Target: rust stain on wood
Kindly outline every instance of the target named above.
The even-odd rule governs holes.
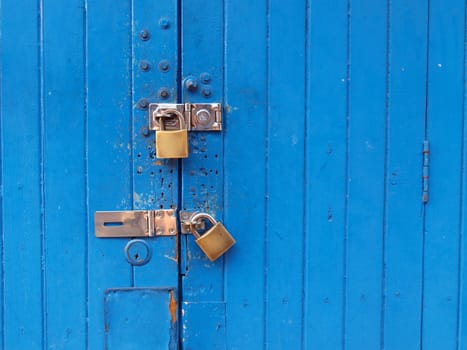
[[[174,297],[173,293],[174,293],[172,289],[170,292],[169,310],[171,317],[172,324],[174,324],[176,322],[177,318],[177,303]]]

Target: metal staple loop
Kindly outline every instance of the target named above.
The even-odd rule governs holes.
[[[161,109],[156,115],[155,119],[157,119],[159,124],[159,127],[162,131],[164,128],[164,123],[162,119],[165,118],[170,118],[175,117],[179,119],[180,123],[180,128],[185,128],[185,120],[182,113],[175,109]],[[174,123],[173,125],[176,125],[173,121],[168,121],[168,123]]]
[[[157,118],[170,117],[174,115],[174,114],[178,117],[182,118],[183,120],[183,116],[182,113],[175,109],[161,109],[157,114]]]
[[[201,212],[194,215],[193,215],[190,222],[189,223],[189,229],[192,234],[197,237],[199,237],[199,234],[194,226],[199,225],[203,222],[200,220],[204,218],[211,222],[213,225],[217,222],[214,218],[214,217],[206,213]]]

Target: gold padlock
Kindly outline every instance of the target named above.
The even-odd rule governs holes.
[[[233,246],[236,242],[235,240],[221,223],[216,221],[211,215],[204,213],[197,213],[191,218],[191,222],[189,228],[191,233],[195,236],[196,240],[195,241],[201,249],[211,261],[215,261],[217,259]],[[213,226],[209,229],[201,236],[194,227],[198,222],[199,219],[207,219]]]
[[[160,130],[156,131],[156,154],[157,158],[188,158],[188,135],[183,116],[180,112],[174,109],[169,111],[167,116],[162,116],[158,117],[159,121]],[[173,115],[177,116],[180,122],[180,130],[165,130],[164,119],[166,119],[168,115]]]

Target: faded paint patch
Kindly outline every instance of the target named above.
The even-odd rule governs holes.
[[[141,195],[135,192],[133,194],[133,201],[137,207],[141,206],[143,203],[143,199],[142,201]]]

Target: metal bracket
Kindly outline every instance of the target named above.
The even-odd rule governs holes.
[[[178,119],[174,114],[174,111],[180,112],[184,117],[186,127],[188,131],[222,131],[222,107],[220,103],[187,103],[183,104],[167,103],[160,103],[162,104],[153,103],[149,104],[149,126],[150,130],[160,131],[159,118],[174,116],[174,117],[164,123],[165,130],[176,130],[180,129],[180,123]]]
[[[95,230],[96,237],[105,238],[128,237],[143,237],[166,236],[173,236],[178,234],[176,218],[174,209],[166,210],[127,211],[106,211],[96,212],[94,216]]]
[[[181,234],[191,234],[191,232],[189,228],[192,221],[192,217],[196,214],[200,212],[197,211],[180,211],[179,215],[180,217]],[[205,230],[205,224],[204,220],[201,220],[194,225],[195,229],[200,231]]]

